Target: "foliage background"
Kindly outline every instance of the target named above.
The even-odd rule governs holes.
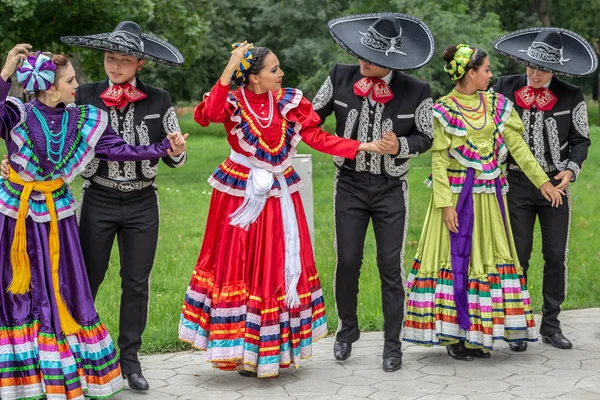
[[[600,12],[600,0],[406,0],[256,0],[250,1],[214,0],[39,0],[0,0],[0,50],[3,55],[17,42],[29,42],[37,49],[64,52],[72,56],[81,67],[80,82],[104,79],[101,52],[66,46],[59,41],[60,36],[111,32],[122,19],[137,21],[144,31],[166,38],[180,49],[187,60],[183,68],[171,68],[149,63],[140,76],[155,86],[167,89],[178,104],[195,103],[214,84],[227,60],[231,43],[247,39],[257,45],[270,47],[277,55],[286,74],[285,85],[301,88],[310,99],[315,94],[333,63],[354,61],[333,42],[327,29],[327,21],[337,17],[359,13],[386,12],[401,12],[411,14],[423,20],[431,28],[436,40],[436,54],[430,64],[412,74],[429,82],[436,97],[449,91],[450,83],[442,72],[440,55],[448,43],[465,43],[485,49],[490,55],[495,76],[522,71],[518,67],[492,51],[492,41],[508,31],[535,26],[552,25],[574,30],[587,39],[600,51],[600,26],[596,20]],[[597,98],[598,75],[576,81],[588,95]]]

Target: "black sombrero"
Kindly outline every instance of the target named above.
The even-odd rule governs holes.
[[[106,51],[115,52],[133,56],[142,59],[147,59],[159,63],[174,66],[178,66],[184,64],[184,58],[177,48],[165,40],[155,36],[143,33],[140,27],[135,22],[127,21],[123,21],[117,25],[113,32],[82,36],[67,36],[61,37],[61,41],[66,44]]]
[[[549,27],[539,27],[515,31],[501,37],[494,42],[494,48],[506,57],[524,65],[545,71],[568,76],[583,76],[591,74],[597,69],[598,63],[597,56],[592,46],[583,38],[579,35],[566,29]]]
[[[396,70],[411,70],[419,68],[428,63],[434,54],[434,38],[429,28],[421,21],[413,16],[397,13],[375,13],[356,15],[335,19],[328,22],[328,27],[335,41],[348,52],[355,57],[381,67]]]

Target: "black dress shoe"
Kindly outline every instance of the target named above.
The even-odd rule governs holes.
[[[146,379],[145,379],[141,373],[132,373],[130,374],[126,374],[125,376],[127,380],[129,386],[132,390],[141,391],[145,391],[149,389],[149,385]]]
[[[555,347],[561,349],[571,349],[572,347],[572,343],[561,333],[557,333],[549,336],[542,336],[543,342],[546,343],[550,344]]]
[[[527,342],[521,341],[517,342],[513,342],[509,343],[509,348],[513,351],[518,352],[522,352],[526,351],[528,346]]]
[[[473,358],[466,347],[462,341],[455,344],[446,345],[447,352],[453,359],[461,361],[473,361]]]
[[[334,344],[334,355],[335,359],[339,361],[343,361],[349,358],[351,354],[352,348],[352,343],[346,343],[335,341]]]
[[[257,373],[245,370],[237,370],[238,374],[245,377],[257,377]]]
[[[394,372],[400,369],[402,364],[402,358],[398,357],[391,357],[383,359],[383,365],[382,363],[383,371],[388,372]]]
[[[484,351],[481,349],[467,349],[469,355],[474,358],[486,359],[490,359],[491,357],[491,353],[489,352]]]

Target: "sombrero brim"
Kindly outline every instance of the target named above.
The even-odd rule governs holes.
[[[384,68],[404,71],[417,69],[427,64],[432,58],[434,51],[434,38],[429,28],[420,20],[412,16],[399,13],[375,13],[350,16],[336,19],[329,21],[328,27],[334,39],[342,48],[355,57]],[[403,46],[402,50],[406,55],[391,52],[387,54],[381,51],[374,50],[364,45],[361,41],[361,32],[366,32],[371,25],[382,16],[392,16],[399,19],[402,30],[401,38]]]
[[[556,74],[570,76],[584,76],[589,75],[595,72],[598,66],[598,61],[597,56],[592,46],[583,38],[579,35],[571,31],[562,28],[542,27],[538,27],[515,31],[501,37],[494,42],[494,48],[500,53],[506,57],[520,64]],[[563,44],[563,58],[569,60],[562,63],[551,63],[532,58],[526,52],[539,33],[544,30],[555,30],[559,32],[562,38]]]
[[[177,48],[168,42],[158,37],[147,34],[142,34],[144,46],[144,50],[140,51],[120,43],[109,40],[111,33],[103,33],[94,35],[80,36],[67,36],[61,37],[61,41],[66,44],[74,45],[80,47],[90,48],[98,50],[115,52],[133,56],[141,59],[145,59],[162,64],[173,66],[181,66],[184,62],[184,57]]]

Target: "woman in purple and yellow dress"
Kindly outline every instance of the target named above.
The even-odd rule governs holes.
[[[300,178],[290,165],[300,139],[319,151],[353,159],[358,151],[371,151],[381,153],[377,143],[361,143],[331,135],[317,128],[321,120],[299,90],[281,87],[283,75],[277,57],[265,47],[253,48],[245,42],[234,51],[220,79],[195,110],[195,120],[204,127],[211,122],[224,124],[232,154],[218,167],[209,180],[214,188],[202,247],[184,302],[179,331],[180,339],[208,352],[207,359],[216,368],[239,371],[242,375],[277,376],[280,369],[292,365],[299,367],[301,359],[311,356],[311,343],[327,334],[323,296],[315,264],[309,233],[299,192]],[[232,75],[240,88],[229,91]]]
[[[65,56],[42,53],[28,53],[31,45],[19,44],[10,50],[0,76],[0,134],[6,143],[10,164],[9,178],[0,180],[0,396],[3,400],[52,398],[56,399],[109,398],[122,389],[123,383],[114,343],[96,313],[87,278],[81,251],[75,211],[77,205],[68,185],[94,156],[107,160],[132,161],[162,157],[171,152],[170,140],[177,144],[174,152],[183,151],[185,140],[180,134],[151,146],[130,146],[110,129],[106,113],[92,106],[64,107],[73,102],[77,85],[74,68]],[[27,105],[8,95],[11,75],[16,71],[18,79],[28,93],[36,96]]]
[[[455,359],[469,361],[474,357],[489,358],[495,340],[516,341],[536,341],[536,337],[529,296],[514,246],[505,197],[508,186],[499,165],[509,150],[527,176],[554,207],[562,203],[561,192],[552,185],[521,137],[523,125],[511,102],[499,94],[485,92],[492,76],[488,57],[483,50],[463,45],[449,45],[443,55],[446,64],[444,69],[456,85],[450,94],[441,98],[434,106],[434,139],[432,149],[432,174],[427,181],[433,192],[414,263],[407,282],[409,293],[403,340],[427,346],[437,344],[446,346],[449,355]]]

